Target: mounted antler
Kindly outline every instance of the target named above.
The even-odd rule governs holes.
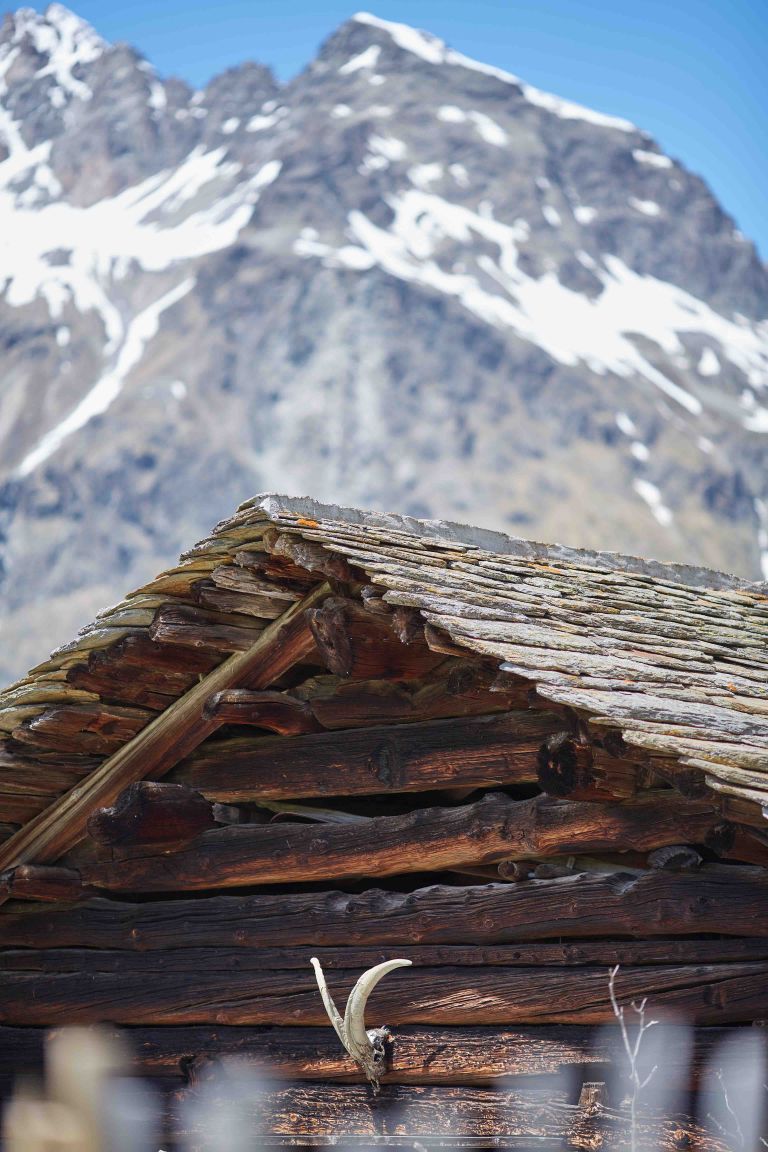
[[[411,965],[412,961],[405,959],[396,959],[384,962],[369,969],[360,977],[350,993],[343,1018],[340,1014],[328,990],[319,960],[313,956],[311,960],[324,1006],[331,1022],[344,1048],[361,1068],[372,1085],[374,1092],[378,1092],[380,1078],[384,1070],[385,1053],[384,1042],[388,1034],[386,1027],[366,1030],[364,1016],[368,998],[374,988],[385,975],[397,968]]]

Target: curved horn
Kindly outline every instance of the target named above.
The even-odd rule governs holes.
[[[343,1046],[348,1049],[345,1033],[345,1024],[328,990],[323,972],[318,958],[312,956],[311,961],[315,974],[323,1003],[330,1020]]]
[[[394,959],[379,964],[366,971],[358,980],[348,998],[343,1023],[343,1027],[346,1038],[345,1046],[354,1059],[365,1066],[372,1055],[372,1046],[365,1027],[364,1015],[368,998],[374,988],[385,975],[397,968],[411,965],[413,961],[405,959]]]

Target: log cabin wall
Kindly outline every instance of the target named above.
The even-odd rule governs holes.
[[[694,1082],[725,1028],[768,1019],[768,648],[768,589],[717,573],[543,546],[466,528],[360,513],[282,497],[258,497],[148,586],[136,591],[0,697],[0,969],[0,1080],[39,1062],[44,1028],[74,1022],[109,1022],[129,1031],[141,1069],[169,1091],[171,1127],[183,1094],[198,1091],[216,1057],[240,1054],[289,1084],[273,1094],[271,1134],[276,1141],[317,1141],[330,1134],[392,1136],[395,1111],[405,1105],[417,1136],[463,1132],[467,1142],[584,1146],[586,1120],[576,1106],[582,1081],[604,1080],[615,1055],[593,1027],[614,1020],[607,974],[617,964],[616,995],[683,1015],[697,1026],[691,1071]],[[340,1005],[360,972],[396,955],[413,966],[390,974],[369,999],[367,1024],[391,1026],[381,1095],[376,1098],[330,1027],[309,961],[318,957]],[[616,1147],[624,1140],[620,1109],[611,1119]],[[693,1146],[716,1147],[689,1121]],[[506,1082],[503,1116],[491,1086]],[[575,1074],[555,1090],[546,1076]]]

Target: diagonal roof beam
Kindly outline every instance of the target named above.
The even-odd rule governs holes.
[[[231,656],[196,684],[88,776],[29,822],[0,847],[0,871],[27,863],[39,863],[55,860],[84,837],[87,819],[97,808],[112,804],[125,787],[149,776],[157,778],[165,774],[222,724],[223,720],[209,714],[205,706],[213,694],[232,688],[264,689],[313,650],[314,640],[307,623],[306,611],[320,604],[332,591],[325,582],[292,605],[266,628],[249,649]]]

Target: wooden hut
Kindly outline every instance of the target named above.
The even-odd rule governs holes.
[[[37,1064],[46,1026],[100,1021],[126,1028],[143,1072],[167,1090],[171,1143],[183,1100],[201,1089],[213,1059],[237,1053],[277,1079],[261,1103],[269,1140],[309,1144],[331,1136],[449,1138],[485,1146],[600,1147],[609,1124],[615,1147],[631,1146],[620,1101],[580,1087],[608,1080],[609,1041],[593,1027],[616,1019],[608,982],[613,967],[617,1004],[645,998],[652,1011],[680,1013],[696,1025],[692,1083],[727,1025],[748,1028],[768,1017],[768,587],[700,569],[536,544],[466,527],[320,505],[312,500],[262,495],[248,502],[169,570],[116,605],[0,697],[0,966],[0,1077]],[[413,963],[387,976],[368,1001],[366,1024],[390,1027],[378,1057],[379,1096],[332,1030],[309,960],[317,956],[339,1006],[362,971],[394,956]],[[686,1122],[647,1121],[658,1147],[721,1147]]]

